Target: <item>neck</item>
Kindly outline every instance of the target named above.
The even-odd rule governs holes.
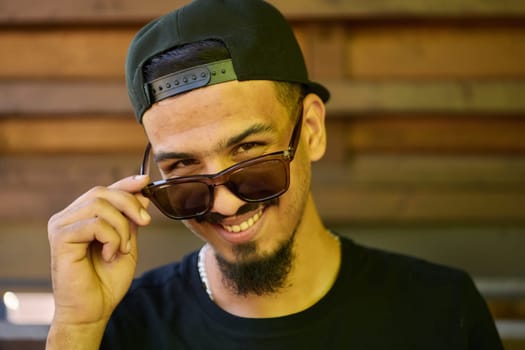
[[[255,294],[237,295],[222,283],[222,277],[212,248],[203,248],[201,258],[201,277],[206,283],[208,293],[212,300],[226,311],[238,316],[256,318],[277,317],[299,312],[306,309],[316,303],[329,291],[336,279],[340,263],[340,244],[337,238],[322,225],[312,199],[310,198],[306,206],[302,221],[297,230],[294,245],[294,260],[292,268],[287,277],[286,286],[277,292],[260,296]]]

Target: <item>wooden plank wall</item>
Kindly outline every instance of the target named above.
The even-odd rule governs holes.
[[[519,0],[491,1],[474,0],[427,2],[412,0],[367,1],[363,0],[271,0],[289,18],[300,41],[312,78],[324,82],[333,92],[328,108],[329,149],[325,159],[315,165],[314,192],[320,210],[331,227],[357,240],[464,268],[479,279],[524,281],[525,209],[525,2]],[[0,6],[0,288],[49,288],[48,256],[46,224],[48,217],[95,184],[106,184],[136,172],[146,140],[140,126],[134,121],[124,86],[123,66],[127,47],[134,33],[149,19],[188,1],[88,0],[73,3],[65,0],[2,0]],[[172,224],[157,214],[155,223],[143,233],[140,271],[180,256],[201,243],[176,223]],[[488,296],[497,319],[525,319],[523,288]],[[519,342],[507,340],[509,348],[519,348]]]

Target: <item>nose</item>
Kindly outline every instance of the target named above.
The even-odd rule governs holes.
[[[236,214],[241,206],[247,203],[242,200],[229,190],[225,185],[219,185],[214,188],[214,198],[212,207],[210,212],[219,214],[223,216],[232,216]]]

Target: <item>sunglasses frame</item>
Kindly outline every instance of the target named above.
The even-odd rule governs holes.
[[[254,200],[247,199],[232,191],[238,197],[242,200],[248,202],[261,202],[277,198],[288,190],[290,177],[289,174],[290,170],[289,163],[293,160],[299,143],[302,125],[303,114],[302,103],[297,120],[293,129],[290,141],[287,149],[283,151],[279,151],[266,154],[237,163],[215,174],[205,174],[176,177],[155,181],[145,186],[141,191],[144,196],[150,199],[163,214],[172,219],[181,220],[198,217],[207,214],[211,209],[215,198],[214,187],[227,184],[230,174],[240,169],[264,162],[273,160],[277,160],[283,164],[286,174],[286,183],[283,189],[277,193],[260,199]],[[174,185],[189,182],[199,182],[207,185],[210,196],[209,202],[205,210],[195,214],[180,216],[174,215],[165,209],[156,200],[154,194],[157,191]],[[140,175],[145,175],[149,173],[150,163],[151,145],[149,142],[146,147],[140,169]]]

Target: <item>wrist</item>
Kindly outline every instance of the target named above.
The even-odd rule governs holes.
[[[46,343],[46,350],[64,349],[77,350],[95,350],[99,348],[105,329],[107,322],[101,322],[82,324],[70,324],[53,321],[50,327]]]

